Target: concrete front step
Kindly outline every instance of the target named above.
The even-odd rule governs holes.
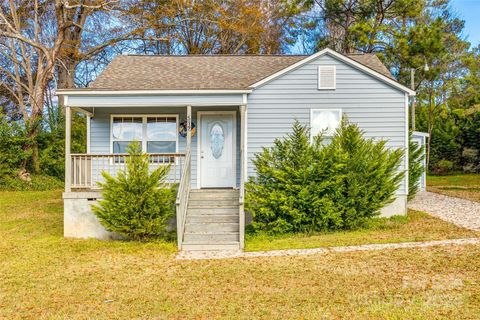
[[[185,226],[185,232],[190,233],[211,233],[211,234],[231,232],[239,232],[239,223],[228,223],[208,222],[204,222],[200,223],[196,222],[194,223],[187,223]]]
[[[225,215],[221,214],[207,214],[201,215],[191,214],[187,214],[186,223],[186,224],[197,223],[238,223],[239,219],[238,212],[237,210],[236,214],[229,214]]]
[[[213,243],[192,243],[184,242],[182,246],[182,250],[185,251],[222,251],[239,250],[240,248],[240,244],[239,242],[235,242]]]
[[[223,242],[239,242],[239,233],[237,232],[219,233],[221,232],[213,233],[194,233],[184,232],[184,238],[183,243],[206,243],[215,244]]]

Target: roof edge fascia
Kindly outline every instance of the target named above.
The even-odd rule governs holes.
[[[250,93],[253,91],[250,89],[245,89],[233,90],[223,89],[193,90],[125,90],[96,89],[81,88],[74,89],[58,89],[56,92],[57,95],[75,95],[73,96],[82,95],[90,95],[94,96],[103,95],[126,95],[124,96],[133,95],[191,95],[220,94],[241,94]]]

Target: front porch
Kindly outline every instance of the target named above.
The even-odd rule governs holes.
[[[90,209],[91,205],[101,198],[101,190],[99,183],[103,182],[102,171],[114,175],[125,168],[128,155],[124,148],[132,141],[140,141],[144,152],[149,154],[152,170],[161,166],[169,165],[170,169],[166,182],[172,184],[177,184],[178,192],[176,202],[176,224],[178,248],[188,250],[211,248],[222,248],[220,239],[229,239],[228,247],[242,249],[244,240],[244,212],[243,208],[244,186],[246,175],[246,155],[244,151],[246,142],[246,104],[164,106],[160,105],[135,107],[113,106],[71,106],[66,98],[66,129],[65,190],[64,196],[65,210],[65,237],[93,237],[105,239],[115,238],[115,236],[103,230]],[[71,153],[71,124],[72,112],[81,112],[87,115],[87,153]],[[195,200],[191,200],[193,190],[204,190],[194,195]],[[179,134],[182,124],[186,129]],[[236,234],[235,240],[228,234]],[[236,193],[227,193],[229,189]]]

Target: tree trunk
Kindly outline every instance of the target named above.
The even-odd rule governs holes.
[[[78,62],[72,61],[69,59],[64,59],[67,61],[63,61],[64,66],[60,67],[58,70],[58,80],[57,84],[59,89],[65,89],[74,88],[75,82],[74,84],[74,80],[75,70]]]
[[[41,128],[41,122],[43,114],[43,108],[45,101],[44,93],[47,85],[38,85],[29,99],[30,101],[30,105],[32,110],[30,118],[26,123],[27,125],[27,134],[28,140],[24,148],[25,151],[31,150],[31,168],[33,173],[40,173],[39,152],[37,138]],[[26,170],[27,165],[24,162],[22,169]]]
[[[75,86],[74,78],[75,74],[75,70],[77,65],[77,61],[73,61],[68,57],[62,60],[64,65],[58,68],[58,72],[57,77],[58,75],[57,83],[58,89],[67,89],[74,88]],[[64,96],[62,95],[58,97],[58,101],[59,107],[64,107]]]

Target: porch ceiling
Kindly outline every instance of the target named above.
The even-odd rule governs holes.
[[[72,94],[66,95],[65,104],[71,107],[77,107],[91,112],[92,108],[97,107],[135,107],[139,106],[146,107],[184,107],[188,105],[193,106],[237,106],[245,104],[245,98],[246,92],[241,91],[237,93],[233,92],[226,93],[198,94],[133,94],[129,95],[115,94],[104,95],[90,94]]]

